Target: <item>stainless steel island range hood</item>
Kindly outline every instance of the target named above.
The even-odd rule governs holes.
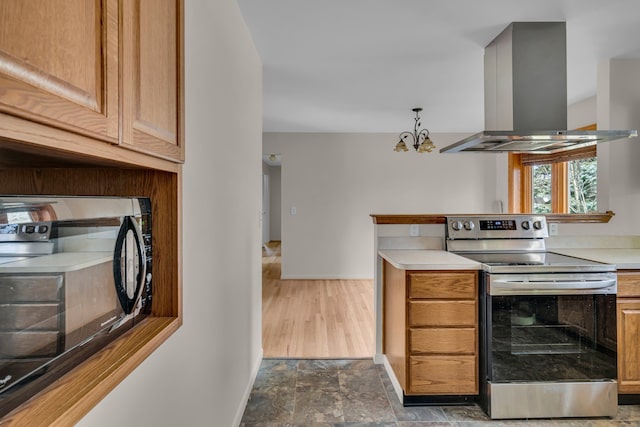
[[[637,137],[637,130],[603,130],[599,131],[567,130],[566,22],[513,22],[485,48],[484,64],[485,72],[485,128],[499,130],[485,130],[441,149],[441,154],[464,151],[508,152],[519,153],[525,152],[547,154],[574,149],[602,142],[626,138]]]

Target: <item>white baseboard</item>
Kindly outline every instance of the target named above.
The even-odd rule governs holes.
[[[381,355],[385,369],[391,381],[395,391],[398,396],[400,402],[402,403],[404,399],[403,392],[402,388],[398,381],[392,368],[386,356],[385,355]]]
[[[241,405],[236,414],[233,425],[240,426],[246,407],[249,398],[252,390],[263,358],[263,349],[261,349],[257,359],[254,363],[249,383],[244,393],[243,397],[241,401]]]

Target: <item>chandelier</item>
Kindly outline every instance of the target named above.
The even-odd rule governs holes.
[[[407,131],[402,132],[399,136],[400,140],[395,147],[394,151],[398,152],[403,151],[408,151],[407,144],[408,140],[418,153],[431,152],[435,147],[435,146],[429,137],[429,133],[428,129],[418,130],[421,126],[420,118],[419,114],[422,108],[414,108],[411,110],[416,113],[414,129],[413,132]]]

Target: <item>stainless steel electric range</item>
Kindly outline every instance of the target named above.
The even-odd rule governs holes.
[[[481,263],[483,268],[480,281],[480,404],[492,419],[614,416],[617,410],[616,305],[617,280],[614,266],[552,253],[546,250],[547,224],[544,216],[521,215],[469,216],[447,217],[446,240],[447,250]]]

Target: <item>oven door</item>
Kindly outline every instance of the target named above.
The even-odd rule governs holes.
[[[616,309],[616,273],[580,274],[541,274],[520,275],[508,274],[487,274],[484,281],[482,314],[484,326],[481,340],[484,352],[482,371],[485,393],[491,395],[491,405],[488,410],[494,418],[523,418],[573,416],[603,416],[615,414],[617,406]],[[521,402],[527,400],[537,406],[523,408]],[[571,396],[575,396],[577,407],[572,406]],[[512,396],[517,396],[517,404],[511,401]]]

